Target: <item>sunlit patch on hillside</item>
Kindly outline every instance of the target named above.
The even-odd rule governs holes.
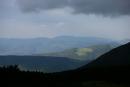
[[[84,56],[94,51],[92,50],[94,49],[88,48],[80,48],[82,49],[78,49],[76,53],[78,56]]]

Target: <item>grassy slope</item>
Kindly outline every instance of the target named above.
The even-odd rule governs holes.
[[[90,60],[90,61],[95,59],[105,53],[109,51],[114,48],[114,47],[108,44],[104,44],[106,45],[96,45],[84,48],[76,48],[65,50],[61,52],[50,53],[46,54],[41,54],[39,55],[51,56],[62,57],[66,57],[74,59],[83,60]]]

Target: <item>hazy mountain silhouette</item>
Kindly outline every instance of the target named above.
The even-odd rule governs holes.
[[[114,42],[111,40],[102,38],[90,37],[80,37],[64,36],[60,36],[62,37],[48,38],[43,38],[27,39],[13,39],[1,38],[0,41],[0,55],[29,55],[38,54],[54,52],[62,51],[66,49],[77,48],[85,47],[99,44]]]

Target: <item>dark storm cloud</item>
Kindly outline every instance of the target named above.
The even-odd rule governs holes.
[[[23,10],[21,11],[28,12],[33,12],[42,10],[46,10],[58,8],[71,7],[73,10],[74,8],[74,13],[78,13],[91,14],[95,14],[110,15],[130,15],[130,0],[18,0],[18,3],[20,7]]]
[[[73,0],[74,1],[76,2],[74,3],[72,3],[73,8],[74,8],[76,13],[84,13],[89,14],[93,13],[96,14],[111,15],[126,15],[130,14],[130,0],[75,0],[77,1]]]

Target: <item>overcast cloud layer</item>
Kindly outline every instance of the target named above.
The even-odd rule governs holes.
[[[0,0],[0,38],[31,38],[46,37],[67,36],[83,36],[87,37],[89,36],[96,37],[100,37],[114,39],[118,40],[125,39],[130,39],[130,0]]]
[[[74,9],[74,13],[80,13],[91,14],[91,13],[95,14],[110,15],[129,15],[130,13],[130,0],[18,0],[18,4],[19,3],[21,9],[25,12],[29,12],[36,11],[36,12],[42,10],[46,10],[58,8],[70,7],[70,8]]]

